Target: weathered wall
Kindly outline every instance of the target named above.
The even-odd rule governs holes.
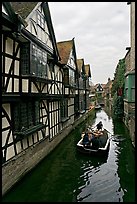
[[[133,117],[127,115],[124,119],[124,122],[127,127],[129,131],[132,143],[135,148],[135,116],[131,116]]]
[[[33,168],[46,156],[66,137],[73,129],[87,118],[93,111],[91,111],[82,115],[82,117],[75,121],[75,123],[67,127],[51,141],[45,140],[28,149],[23,152],[22,152],[14,158],[10,160],[10,161],[4,164],[2,168],[2,195],[3,195],[18,181],[28,172]]]

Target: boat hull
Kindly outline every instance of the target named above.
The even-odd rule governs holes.
[[[101,108],[100,104],[99,106],[98,104],[96,107],[95,105],[95,110],[100,110]]]
[[[104,135],[100,137],[99,140],[100,144],[102,142],[103,145],[102,146],[100,145],[99,144],[98,148],[93,146],[92,142],[91,145],[92,146],[85,146],[82,144],[83,138],[81,138],[77,144],[77,150],[82,153],[86,154],[95,155],[103,155],[108,153],[110,144],[110,137],[108,135],[104,136]]]

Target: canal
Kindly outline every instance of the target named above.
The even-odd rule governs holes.
[[[135,202],[135,153],[130,138],[129,133],[123,122],[113,120],[110,114],[104,110],[100,110],[95,113],[95,115],[90,117],[68,135],[55,150],[42,161],[17,184],[3,197],[2,202]],[[80,138],[80,135],[86,126],[91,125],[93,126],[101,120],[103,122],[103,126],[110,132],[112,133],[109,152],[106,157],[99,157],[84,155],[76,150],[76,145]]]

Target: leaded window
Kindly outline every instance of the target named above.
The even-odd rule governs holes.
[[[27,102],[23,102],[15,104],[14,103],[13,111],[14,131],[22,131],[24,129],[28,129],[38,124],[39,124],[40,119],[38,118],[40,118],[39,109],[39,102],[37,101],[33,102],[29,101]]]
[[[30,74],[29,73],[29,68],[30,54],[30,48],[29,43],[24,43],[23,45],[22,43],[21,49],[21,53],[20,51],[21,55],[21,74],[26,75]]]
[[[61,108],[61,119],[67,118],[68,116],[68,103],[67,99],[65,99],[62,101]]]
[[[40,48],[36,45],[32,44],[32,53],[31,68],[31,75],[43,78],[45,78],[46,75],[47,77],[47,55],[46,51]]]
[[[74,86],[75,82],[75,72],[73,70],[69,69],[69,84],[72,86]]]

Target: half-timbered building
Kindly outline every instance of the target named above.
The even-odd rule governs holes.
[[[19,34],[22,38],[17,36],[10,38],[12,31],[6,32],[3,27],[3,70],[2,74],[3,78],[3,87],[2,85],[3,93],[2,97],[3,99],[3,124],[5,124],[2,132],[3,136],[3,162],[5,162],[27,148],[45,139],[52,140],[57,133],[62,130],[61,121],[61,106],[63,94],[63,87],[62,83],[63,73],[58,65],[59,55],[56,45],[56,41],[47,3],[35,2],[12,2],[11,5],[15,12],[25,20],[27,24],[25,28],[23,28]],[[14,31],[12,35],[15,35]]]
[[[77,59],[77,63],[79,76],[79,113],[81,114],[85,112],[86,110],[85,106],[86,108],[85,102],[86,104],[85,99],[85,90],[86,86],[85,81],[85,74],[86,76],[85,70],[84,59]]]
[[[91,65],[87,64],[85,66],[85,110],[89,110],[90,103],[89,96],[90,90],[89,81],[91,77],[91,73],[90,66]]]
[[[20,93],[22,81],[20,72],[20,60],[21,48],[22,44],[24,44],[28,42],[28,41],[25,37],[21,35],[21,28],[27,26],[26,22],[21,19],[19,15],[15,14],[15,13],[11,6],[9,2],[3,2],[2,5],[2,162],[4,163],[9,159],[13,157],[20,152],[21,146],[22,144],[19,145],[18,140],[17,142],[18,138],[14,135],[14,133],[17,129],[17,124],[20,120],[16,114],[16,105],[19,104],[20,98],[21,97]]]
[[[64,97],[62,105],[62,121],[63,127],[70,124],[74,122],[76,116],[78,111],[78,86],[77,71],[78,73],[77,65],[77,61],[75,45],[74,38],[72,40],[57,42],[57,47],[61,58],[60,62],[62,66],[64,75],[63,82],[64,86]]]
[[[67,133],[72,130],[71,128],[78,116],[79,110],[79,76],[78,72],[76,51],[74,39],[56,43],[56,40],[51,18],[49,7],[47,2],[2,2],[2,154],[3,174],[2,178],[3,187],[2,191],[4,193],[26,173],[34,167],[46,155],[53,150],[56,145],[64,138]],[[90,75],[90,68],[88,64],[85,73],[85,91],[83,90],[86,99],[88,102],[88,82]],[[85,109],[87,109],[89,105],[85,105]],[[63,132],[65,129],[65,135]]]

